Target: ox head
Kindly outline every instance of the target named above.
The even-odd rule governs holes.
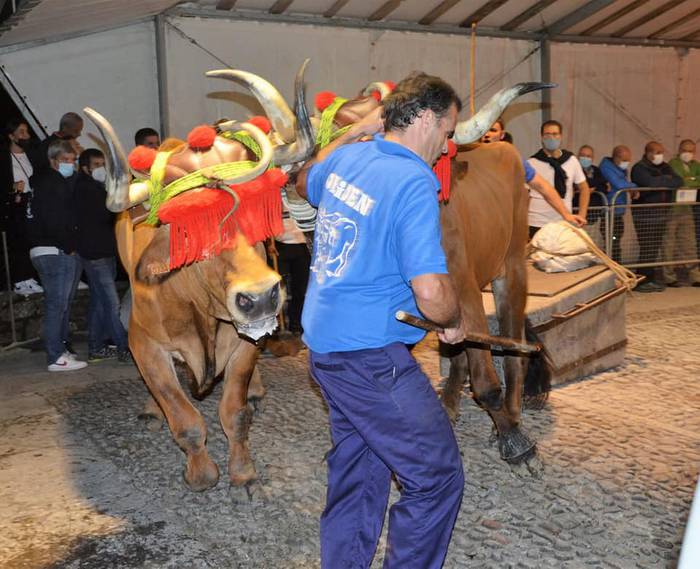
[[[228,317],[240,332],[256,340],[274,329],[283,300],[279,275],[267,267],[255,242],[261,239],[252,210],[266,200],[272,209],[279,206],[279,194],[268,190],[281,186],[279,171],[267,169],[272,161],[276,166],[308,160],[314,148],[313,132],[305,103],[303,74],[308,61],[303,64],[296,77],[294,114],[279,112],[271,114],[273,124],[284,131],[284,142],[273,147],[269,137],[253,124],[230,121],[217,125],[217,129],[206,127],[192,130],[187,141],[165,142],[151,166],[136,169],[140,178],[151,178],[130,183],[127,160],[122,146],[109,122],[92,108],[84,111],[101,133],[106,146],[106,177],[107,208],[119,213],[143,203],[146,211],[155,206],[154,187],[164,187],[190,174],[203,175],[207,180],[164,203],[158,211],[159,223],[152,239],[137,259],[132,259],[133,279],[155,286],[181,271],[188,273],[188,278],[209,296],[212,305],[223,308],[229,315],[217,313],[217,317]],[[189,228],[184,231],[170,218],[183,204],[196,209],[199,236],[214,234],[212,243],[198,244],[200,256],[194,258],[187,252],[177,264],[172,262],[178,239],[191,239],[192,232]],[[224,176],[221,167],[250,159],[250,149],[239,142],[225,137],[228,132],[243,133],[258,146],[259,160],[245,170]],[[266,110],[275,108],[274,94],[262,89],[253,91]],[[220,205],[222,196],[229,200],[223,213],[211,210]],[[235,226],[236,230],[225,235],[227,224]]]

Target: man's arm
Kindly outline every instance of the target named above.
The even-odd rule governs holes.
[[[354,124],[351,128],[318,152],[314,160],[307,162],[298,174],[296,182],[296,191],[302,198],[306,199],[307,195],[306,190],[306,185],[308,172],[313,165],[322,162],[334,151],[342,146],[360,141],[362,138],[383,132],[384,127],[383,118],[383,107],[378,107],[360,121]]]
[[[534,174],[536,175],[530,180],[529,185],[536,191],[541,194],[547,203],[565,220],[575,225],[580,227],[586,224],[586,218],[579,215],[575,215],[568,211],[563,201],[554,187],[538,174]]]
[[[591,191],[586,181],[584,181],[575,185],[579,191],[579,215],[586,220],[588,207],[590,200]]]
[[[449,274],[430,273],[417,276],[411,280],[411,286],[420,312],[428,319],[444,327],[444,333],[438,335],[441,341],[448,343],[458,343],[464,339],[461,323],[461,315],[457,295]]]

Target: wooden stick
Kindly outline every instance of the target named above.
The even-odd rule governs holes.
[[[473,22],[471,26],[471,34],[470,57],[470,113],[472,117],[475,113],[475,65],[476,57],[475,59],[476,51],[476,22]]]
[[[284,305],[278,315],[278,321],[280,330],[280,334],[286,332],[286,329],[284,315]],[[279,274],[278,259],[278,255],[275,248],[275,253],[271,254],[273,266],[274,271]],[[269,241],[272,246],[274,246],[274,238],[270,237]]]
[[[508,349],[530,353],[542,351],[542,345],[523,342],[513,338],[505,337],[500,337],[474,332],[465,332],[465,339],[467,341],[500,347]],[[444,331],[442,327],[431,321],[417,317],[403,311],[397,311],[395,316],[397,320],[428,331],[432,331],[440,333]]]

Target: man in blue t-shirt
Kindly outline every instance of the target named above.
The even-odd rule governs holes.
[[[384,107],[376,110],[319,153],[313,165],[300,173],[296,187],[318,210],[311,274],[302,317],[303,337],[310,350],[310,371],[327,401],[334,449],[328,454],[328,487],[326,507],[321,519],[321,567],[370,566],[382,528],[393,473],[401,484],[401,499],[391,507],[385,568],[441,568],[462,498],[464,479],[461,457],[449,420],[429,381],[406,347],[419,341],[426,333],[395,320],[396,310],[422,314],[446,328],[439,338],[451,344],[463,340],[459,306],[442,251],[437,194],[440,186],[431,168],[454,130],[461,104],[453,88],[437,77],[416,73],[403,80],[383,102]]]

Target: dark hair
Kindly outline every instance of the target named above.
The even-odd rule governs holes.
[[[73,112],[66,112],[61,118],[59,124],[59,130],[62,131],[67,127],[70,128],[79,125],[83,125],[83,121],[82,117],[78,114]]]
[[[135,145],[138,146],[144,144],[146,138],[151,136],[155,136],[159,137],[159,133],[154,129],[149,127],[145,127],[140,129],[136,132],[134,137]]]
[[[504,134],[502,141],[505,142],[512,144],[513,144],[513,137],[511,133],[506,131]]]
[[[79,157],[79,165],[81,168],[85,167],[89,167],[91,158],[104,158],[103,152],[98,149],[94,148],[88,148],[81,153]]]
[[[414,72],[397,84],[395,88],[383,101],[385,130],[403,130],[413,123],[417,116],[427,109],[432,110],[438,118],[443,117],[453,103],[459,112],[462,107],[461,101],[452,87],[439,77],[428,75],[422,72]]]
[[[27,121],[20,117],[15,117],[6,121],[4,131],[5,136],[9,138],[9,135],[14,133],[20,125],[24,124],[28,126]]]
[[[541,124],[541,135],[543,134],[545,127],[550,126],[557,126],[559,130],[560,133],[563,133],[563,128],[561,123],[555,120],[548,120]]]
[[[500,117],[493,123],[495,124],[499,124],[501,128],[501,130],[505,131],[505,122],[503,118],[504,117]]]

